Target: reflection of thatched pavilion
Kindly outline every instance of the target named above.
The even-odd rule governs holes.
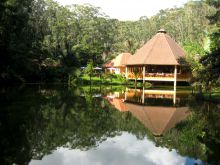
[[[172,128],[178,123],[183,120],[188,116],[189,108],[190,107],[173,107],[153,106],[146,106],[129,103],[126,103],[126,106],[127,110],[131,112],[134,117],[135,117],[142,123],[155,135],[161,135],[165,133]]]
[[[122,111],[127,111],[127,109],[125,103],[124,104],[123,99],[117,98],[106,97],[106,98],[117,110]]]
[[[174,82],[174,90],[176,90],[176,81],[189,81],[190,77],[190,74],[187,68],[185,61],[185,54],[182,48],[168,35],[167,35],[165,30],[161,29],[158,33],[134,54],[128,61],[126,65],[126,79],[135,79],[136,76],[139,80],[148,81],[170,81]]]
[[[172,100],[176,100],[176,94],[172,92],[174,91],[144,90],[139,90],[127,89],[124,96],[118,95],[110,95],[105,98],[116,108],[114,109],[116,109],[120,111],[127,111],[131,112],[134,117],[136,118],[147,128],[155,135],[157,136],[162,135],[172,128],[178,123],[185,119],[188,116],[189,112],[189,107],[188,107],[184,105],[180,107],[175,106],[175,104]],[[148,98],[152,98],[164,100],[167,102],[166,105],[162,104],[158,105],[151,105],[148,103],[144,103],[144,100]]]

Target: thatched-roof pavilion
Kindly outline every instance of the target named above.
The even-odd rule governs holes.
[[[156,35],[145,44],[127,61],[126,66],[126,79],[134,79],[136,78],[140,80],[147,81],[174,81],[174,87],[177,81],[189,81],[190,75],[187,69],[185,61],[185,53],[183,49],[167,34],[165,30],[161,29]],[[136,73],[138,69],[138,74]]]

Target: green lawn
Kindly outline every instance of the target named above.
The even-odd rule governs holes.
[[[91,77],[91,84],[94,85],[101,85],[99,84],[108,85],[126,85],[130,87],[134,87],[135,85],[135,81],[130,81],[129,79],[129,81],[124,78],[120,75],[106,75],[108,76],[104,76],[100,78],[101,77],[94,77],[96,76]],[[85,84],[90,84],[90,77],[86,75],[84,75],[80,77],[80,81],[78,82]],[[141,82],[137,82],[137,87],[143,87],[143,83]],[[151,87],[151,84],[146,82],[145,85],[146,89],[147,88]]]
[[[95,76],[91,77],[91,83],[90,81],[90,77],[87,75],[82,75],[79,79],[79,83],[87,84],[91,84],[90,83],[94,85],[100,84],[104,84],[109,85],[107,84],[116,85],[126,85],[132,83],[130,82],[129,82],[124,78],[118,75],[111,75],[99,77],[100,76]]]

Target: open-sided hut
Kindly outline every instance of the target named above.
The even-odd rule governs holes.
[[[176,81],[189,81],[191,76],[189,72],[188,67],[185,62],[185,53],[183,49],[168,35],[164,29],[160,29],[157,34],[144,45],[127,61],[126,66],[126,79],[133,79],[137,78],[139,80],[143,80],[143,82],[148,81],[169,81],[174,82],[174,90],[176,90]]]
[[[103,66],[105,69],[106,70],[112,73],[119,74],[124,74],[125,76],[125,66],[128,60],[132,55],[129,53],[122,53],[120,54],[113,59],[104,64]]]

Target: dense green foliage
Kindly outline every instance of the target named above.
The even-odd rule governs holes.
[[[99,66],[119,53],[124,52],[128,52],[133,53],[156,33],[158,29],[162,28],[166,29],[171,36],[185,49],[188,55],[188,60],[193,71],[193,75],[196,76],[201,67],[199,60],[205,53],[203,48],[207,43],[209,34],[213,34],[210,38],[213,42],[218,43],[219,34],[218,30],[213,32],[214,27],[218,28],[219,10],[219,1],[189,1],[183,7],[161,10],[155,15],[150,18],[142,17],[136,21],[120,21],[116,19],[112,19],[101,12],[100,8],[89,5],[80,5],[62,6],[51,0],[2,0],[0,3],[0,48],[1,55],[0,68],[0,78],[1,82],[13,82],[20,81],[24,82],[49,81],[57,80],[62,81],[67,81],[69,73],[75,73],[75,70],[81,66],[86,66],[88,62],[92,60],[95,65]]]
[[[210,1],[206,2],[208,3],[216,8],[216,12],[212,15],[208,17],[210,21],[210,22],[213,26],[212,30],[209,36],[210,40],[210,50],[205,56],[201,58],[201,61],[203,68],[200,72],[200,78],[199,76],[200,81],[204,84],[206,90],[210,91],[213,87],[220,84],[220,2],[218,1]]]

